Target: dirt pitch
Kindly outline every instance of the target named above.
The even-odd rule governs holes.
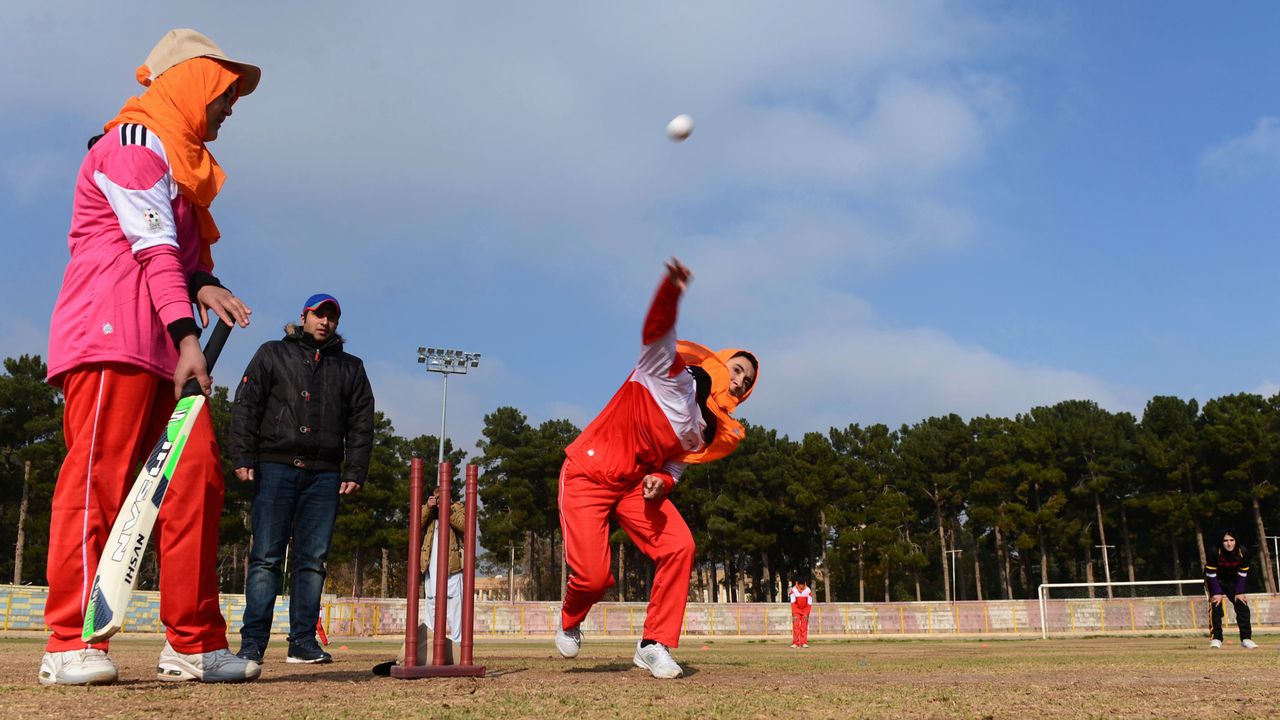
[[[1222,651],[1210,651],[1204,638],[1094,638],[1063,640],[881,641],[856,640],[815,642],[808,650],[794,650],[777,641],[687,639],[675,655],[688,675],[677,681],[656,681],[630,663],[633,644],[587,638],[579,659],[560,660],[549,641],[479,641],[476,657],[490,672],[485,679],[399,680],[372,676],[369,668],[397,652],[394,641],[336,639],[331,646],[336,662],[326,666],[288,665],[279,641],[269,650],[262,680],[247,685],[170,684],[154,680],[154,662],[163,641],[159,636],[130,636],[113,642],[111,654],[121,669],[121,683],[106,688],[39,687],[35,678],[44,639],[32,635],[0,639],[0,703],[5,717],[340,718],[697,718],[775,718],[792,714],[813,718],[996,718],[1039,720],[1046,718],[1261,718],[1280,716],[1280,636],[1259,636],[1260,650],[1245,651],[1232,639]]]

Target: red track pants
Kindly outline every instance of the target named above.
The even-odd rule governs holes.
[[[807,644],[808,629],[809,623],[809,614],[793,613],[793,638],[792,645],[803,645]]]
[[[643,629],[643,636],[673,648],[678,646],[686,605],[695,547],[691,532],[672,502],[666,498],[659,502],[644,500],[640,482],[622,486],[601,484],[579,472],[567,459],[561,470],[559,494],[560,515],[567,563],[571,569],[562,612],[562,628],[573,628],[579,625],[593,606],[615,582],[611,569],[610,520],[614,519],[626,531],[638,548],[656,563],[650,601]]]
[[[45,608],[45,622],[53,631],[45,650],[54,652],[84,648],[81,638],[84,613],[102,549],[139,467],[159,437],[175,405],[172,382],[120,363],[112,363],[73,370],[64,377],[64,433],[68,452],[60,470],[53,497],[47,570],[49,592]],[[171,645],[180,653],[209,652],[227,647],[225,620],[220,611],[216,570],[219,522],[224,493],[220,456],[208,410],[202,411],[186,444],[154,529],[154,547],[160,570],[160,617]],[[105,650],[108,642],[93,645]]]

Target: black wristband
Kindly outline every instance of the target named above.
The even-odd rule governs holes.
[[[197,302],[197,297],[199,290],[206,286],[224,287],[216,277],[208,273],[201,271],[197,271],[192,277],[189,283],[189,297],[192,303]]]
[[[181,340],[190,335],[194,335],[199,338],[201,331],[194,318],[189,317],[185,317],[171,323],[167,326],[167,330],[171,338],[175,348],[179,348]]]

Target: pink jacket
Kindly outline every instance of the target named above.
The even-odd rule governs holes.
[[[194,317],[188,289],[195,272],[210,272],[200,261],[200,240],[192,206],[179,193],[159,137],[140,124],[123,124],[112,129],[91,147],[81,166],[76,183],[72,222],[68,240],[70,256],[51,321],[48,361],[50,383],[60,385],[63,374],[83,365],[107,362],[125,363],[168,379],[175,369],[177,354],[167,328],[173,322]]]

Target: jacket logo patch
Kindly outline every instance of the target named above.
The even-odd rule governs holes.
[[[147,208],[143,211],[143,215],[148,228],[150,231],[155,232],[160,230],[162,226],[162,222],[158,213],[154,208]]]
[[[115,331],[111,323],[107,323],[102,326],[102,331],[104,335],[110,335]]]

